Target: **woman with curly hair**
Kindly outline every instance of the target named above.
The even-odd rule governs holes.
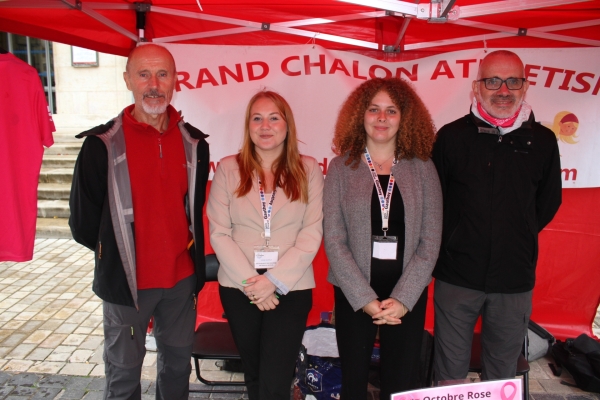
[[[414,388],[418,369],[427,298],[427,289],[440,247],[442,223],[442,199],[438,175],[430,157],[435,135],[434,125],[427,109],[412,87],[400,78],[367,80],[351,93],[343,105],[337,120],[332,149],[339,155],[329,164],[324,191],[324,227],[325,247],[330,264],[328,280],[334,285],[336,332],[342,371],[342,400],[365,399],[367,395],[368,375],[373,346],[379,327],[381,399],[390,399],[390,394]]]
[[[293,114],[288,104],[282,96],[272,91],[261,91],[252,97],[246,109],[244,141],[240,153],[222,159],[213,178],[207,208],[210,230],[210,242],[220,262],[218,276],[220,297],[242,360],[245,381],[250,400],[277,400],[289,398],[294,368],[312,302],[312,290],[315,286],[312,263],[322,241],[322,204],[323,176],[316,159],[300,155]]]

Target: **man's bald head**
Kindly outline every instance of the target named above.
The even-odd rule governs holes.
[[[515,53],[507,50],[496,50],[486,55],[480,64],[478,72],[477,79],[480,79],[486,76],[482,76],[490,66],[499,63],[505,63],[510,60],[511,64],[518,65],[521,70],[521,76],[524,76],[525,72],[523,63],[519,56]]]
[[[153,44],[144,44],[136,47],[131,50],[128,56],[126,66],[126,71],[130,73],[130,66],[132,62],[138,57],[144,57],[145,55],[154,53],[156,55],[160,54],[170,60],[172,64],[174,73],[176,71],[174,58],[170,52],[165,48],[159,45]]]

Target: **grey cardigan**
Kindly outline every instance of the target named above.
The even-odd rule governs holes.
[[[341,288],[355,312],[378,297],[370,285],[371,249],[371,202],[374,183],[368,166],[362,161],[356,170],[344,165],[347,155],[333,158],[328,168],[324,189],[324,231],[325,247],[330,266],[327,281]],[[403,200],[405,212],[405,245],[402,275],[392,291],[391,296],[401,302],[411,311],[422,292],[431,280],[431,274],[437,260],[441,241],[442,223],[442,195],[437,172],[432,160],[424,161],[415,158],[411,160],[402,159],[391,168]]]

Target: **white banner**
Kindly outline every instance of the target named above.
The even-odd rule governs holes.
[[[325,173],[333,154],[331,148],[334,126],[340,106],[351,91],[363,81],[372,77],[399,76],[411,82],[429,109],[438,128],[468,113],[472,99],[471,84],[476,77],[479,62],[485,54],[484,49],[459,51],[403,62],[382,61],[349,52],[329,50],[316,45],[265,46],[165,45],[175,56],[179,78],[173,105],[183,112],[185,120],[210,135],[212,171],[222,157],[238,152],[243,137],[245,108],[251,96],[264,87],[280,93],[291,105],[297,124],[302,153],[313,156],[320,162]],[[521,57],[526,66],[526,76],[531,83],[525,99],[532,105],[536,119],[554,131],[560,147],[564,188],[600,187],[600,170],[594,161],[600,154],[600,49],[592,48],[569,49],[549,48],[545,49],[510,49]]]

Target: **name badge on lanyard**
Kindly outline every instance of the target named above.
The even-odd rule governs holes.
[[[397,236],[380,236],[372,235],[372,241],[373,257],[378,259],[382,259],[395,260],[397,253]]]
[[[381,186],[378,176],[367,148],[365,148],[364,154],[368,165],[376,188],[381,209],[383,236],[372,235],[372,258],[388,260],[396,260],[397,256],[398,237],[394,236],[387,236],[388,227],[392,196],[395,180],[391,172],[385,195]],[[393,165],[397,165],[397,161],[394,157]]]
[[[264,228],[265,245],[261,246],[254,246],[254,265],[255,269],[266,269],[275,267],[278,261],[278,256],[279,246],[271,246],[269,243],[271,236],[271,215],[277,187],[275,187],[271,196],[269,203],[266,202],[266,198],[263,186],[259,178],[258,182],[259,188],[259,193],[262,207]]]

